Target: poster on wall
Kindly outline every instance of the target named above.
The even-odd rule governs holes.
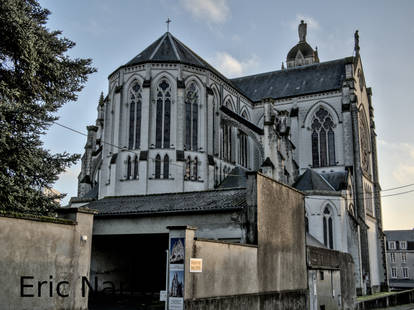
[[[171,238],[170,245],[170,256],[169,260],[170,266],[170,270],[184,270],[184,259],[185,255],[184,238]]]
[[[169,294],[168,299],[168,310],[184,310],[184,270],[185,248],[185,238],[170,238],[169,275],[168,290]]]

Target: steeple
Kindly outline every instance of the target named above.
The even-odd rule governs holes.
[[[290,50],[287,56],[286,63],[288,68],[292,68],[296,67],[315,63],[319,63],[319,60],[317,50],[315,52],[312,48],[306,41],[307,29],[307,25],[302,19],[298,27],[299,42]]]

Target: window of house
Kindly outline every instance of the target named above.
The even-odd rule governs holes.
[[[406,241],[400,241],[399,243],[400,249],[407,249],[407,245]]]
[[[390,253],[390,258],[392,263],[396,262],[395,261],[395,253]]]
[[[320,280],[324,280],[324,271],[320,271]]]
[[[401,253],[401,260],[402,262],[406,262],[406,253]]]
[[[391,278],[397,278],[397,270],[394,266],[392,269],[391,267]]]
[[[167,80],[163,79],[159,84],[157,88],[156,99],[156,148],[162,148],[160,147],[169,148],[170,146],[170,135],[171,113],[171,86]]]
[[[223,136],[222,143],[222,158],[226,161],[227,161],[231,162],[232,158],[232,128],[231,126],[226,124],[222,124],[222,132]]]
[[[199,92],[196,85],[193,81],[188,87],[186,91],[185,100],[185,149],[188,150],[194,150],[194,151],[198,150],[198,116],[199,96]]]
[[[332,215],[330,210],[328,206],[324,208],[323,217],[323,229],[324,241],[324,245],[331,249],[333,249],[334,248],[333,243],[333,224]]]
[[[311,139],[312,149],[312,155],[313,167],[321,167],[332,166],[336,165],[335,154],[335,139],[334,130],[335,124],[333,123],[331,115],[321,106],[316,112],[313,119],[311,127],[312,129]]]
[[[408,278],[409,276],[408,267],[402,267],[402,274],[403,278]]]
[[[389,241],[388,244],[390,250],[395,250],[396,246],[395,245],[395,241]]]
[[[129,128],[128,149],[138,149],[140,146],[141,124],[141,119],[142,99],[141,88],[138,81],[132,83],[130,88],[128,92],[128,98],[130,106],[129,117]]]

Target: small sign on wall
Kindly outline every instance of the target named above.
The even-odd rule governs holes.
[[[201,258],[191,258],[190,261],[190,272],[197,273],[201,273],[202,271],[202,269],[203,263]]]

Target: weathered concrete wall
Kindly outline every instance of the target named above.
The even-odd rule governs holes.
[[[351,255],[347,253],[344,253],[332,250],[308,246],[307,249],[307,264],[310,269],[321,271],[334,270],[340,270],[340,285],[341,307],[344,309],[353,309],[356,301],[356,292],[354,276],[354,269],[355,271],[353,260]],[[326,303],[322,298],[321,302]],[[338,295],[337,290],[334,295]],[[318,291],[318,300],[320,295]],[[323,290],[321,286],[319,290]]]
[[[0,276],[0,308],[6,310],[30,310],[34,309],[51,310],[69,309],[74,310],[87,309],[88,297],[82,297],[82,276],[89,277],[93,217],[93,213],[86,210],[74,210],[68,209],[64,215],[67,220],[48,218],[30,217],[25,215],[7,214],[0,214]]]
[[[305,245],[304,201],[303,194],[285,185],[257,173],[257,211],[258,245],[259,287],[260,292],[306,289],[307,285],[306,254]]]
[[[257,254],[257,247],[248,245],[234,244],[204,240],[196,240],[194,246],[193,257],[199,257],[203,259],[203,273],[191,273],[192,280],[193,298],[202,298],[214,296],[223,296],[241,294],[257,293],[258,289]]]
[[[257,192],[257,199],[248,201],[251,215],[247,217],[249,221],[254,221],[249,227],[257,231],[250,234],[248,239],[251,241],[257,238],[257,245],[234,244],[209,240],[192,240],[191,236],[186,238],[185,295],[186,309],[305,309],[307,300],[307,275],[306,262],[304,212],[304,202],[303,195],[297,191],[260,174],[248,174],[248,192]],[[190,273],[188,264],[190,257],[203,259],[203,272],[198,274]],[[257,218],[255,213],[253,209],[257,209]]]
[[[233,309],[242,310],[272,310],[276,309],[281,310],[302,309],[306,309],[306,290],[300,290],[296,291],[275,292],[255,294],[227,296],[211,298],[205,298],[193,300],[185,300],[185,309],[190,310],[235,310]]]

